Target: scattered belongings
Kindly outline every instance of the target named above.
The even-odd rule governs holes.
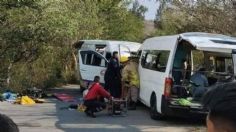
[[[45,95],[42,89],[41,89],[34,87],[32,88],[28,88],[27,91],[27,95],[28,95],[34,98],[42,98],[43,96],[44,95]]]
[[[1,93],[0,99],[1,101],[5,101],[16,104],[27,105],[34,105],[36,103],[44,103],[45,101],[46,100],[42,99],[32,97],[32,98],[28,96],[19,96],[18,94],[8,91],[6,92],[2,94]]]
[[[78,109],[79,112],[84,112],[86,110],[86,106],[82,104],[79,104],[77,109]]]
[[[181,98],[177,100],[176,103],[182,106],[190,106],[191,104],[192,103],[188,100],[184,98]]]
[[[78,109],[78,104],[71,104],[70,106],[69,104],[69,109]]]
[[[17,94],[13,93],[9,91],[6,92],[2,94],[2,99],[4,100],[12,103],[16,101],[17,97]]]
[[[33,105],[37,103],[43,103],[46,101],[43,99],[34,99],[27,96],[21,96],[23,97],[19,97],[15,102],[15,104],[28,105]]]
[[[60,110],[66,110],[64,109],[69,110],[78,110],[80,112],[84,112],[86,110],[86,106],[84,105],[83,98],[79,98],[78,102],[77,100],[76,103],[70,104],[69,106],[65,107],[61,107]]]
[[[45,94],[46,98],[53,97],[53,94],[49,93],[47,93]]]
[[[80,112],[84,112],[86,110],[86,106],[85,106],[82,104],[71,104],[67,107],[61,107],[60,110],[66,110],[64,109],[69,110],[78,110]]]
[[[46,100],[37,98],[33,100],[36,102],[34,103],[45,103],[45,101]]]
[[[19,98],[15,101],[16,104],[27,105],[33,105],[37,103],[31,98],[27,96],[23,96]]]
[[[74,97],[67,94],[62,93],[64,94],[55,93],[54,96],[59,100],[65,102],[76,102],[76,99]]]

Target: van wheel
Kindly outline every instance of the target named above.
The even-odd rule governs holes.
[[[150,115],[152,119],[157,120],[162,120],[163,119],[163,115],[158,112],[157,109],[157,104],[155,103],[157,103],[156,99],[156,95],[154,94],[151,98],[150,104],[151,102],[150,111]]]

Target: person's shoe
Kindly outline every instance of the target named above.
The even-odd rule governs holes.
[[[133,107],[129,107],[128,110],[136,110],[136,107],[132,106]]]
[[[93,114],[95,113],[91,111],[87,109],[84,111],[87,116],[94,118],[95,118],[97,117]]]
[[[136,110],[136,102],[131,102],[129,108],[128,106],[128,110]]]
[[[84,111],[87,116],[91,116],[91,111],[90,111],[87,109]]]
[[[95,118],[96,118],[96,117],[93,112],[91,112],[90,117]]]

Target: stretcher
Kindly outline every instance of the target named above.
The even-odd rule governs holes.
[[[127,108],[128,106],[127,101],[126,99],[122,99],[115,98],[111,99],[108,103],[108,105],[107,110],[109,115],[114,116],[127,116],[128,108]]]

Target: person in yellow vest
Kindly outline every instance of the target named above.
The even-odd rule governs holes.
[[[125,65],[122,71],[122,94],[124,99],[125,97],[128,101],[129,106],[129,110],[135,110],[138,98],[139,92],[139,82],[138,65],[138,57],[133,56],[131,57],[130,57],[124,65]]]

